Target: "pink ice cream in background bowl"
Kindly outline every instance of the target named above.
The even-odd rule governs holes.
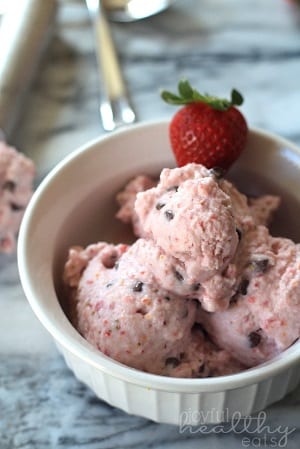
[[[33,162],[23,154],[19,152],[13,147],[9,146],[5,142],[0,140],[0,254],[3,253],[9,254],[14,252],[16,248],[16,239],[20,224],[26,207],[33,193],[33,186],[35,174],[35,168]]]
[[[263,273],[266,259],[262,256],[244,271],[251,272],[246,301],[233,304],[233,313],[220,293],[218,273],[227,270],[226,289],[235,289],[233,278],[239,278],[241,296],[246,286],[239,277],[239,266],[246,266],[243,255],[264,250],[276,275],[279,311],[297,326],[300,320],[285,311],[286,304],[297,305],[297,285],[300,269],[300,261],[294,248],[279,236],[300,242],[300,149],[282,138],[254,129],[250,131],[247,148],[228,174],[239,190],[253,197],[267,194],[280,196],[281,202],[270,226],[272,237],[266,236],[263,225],[253,228],[245,213],[249,205],[258,224],[264,224],[275,197],[264,198],[264,207],[251,199],[248,206],[230,184],[220,180],[224,194],[219,192],[216,179],[205,177],[200,182],[195,174],[183,184],[179,197],[169,188],[174,171],[167,171],[164,180],[166,188],[145,194],[142,203],[139,197],[136,204],[139,217],[133,217],[134,229],[142,238],[128,248],[135,240],[129,227],[115,217],[118,210],[116,196],[133,177],[142,174],[158,177],[163,167],[174,168],[175,162],[168,139],[168,120],[136,125],[90,142],[72,153],[52,170],[35,192],[25,213],[19,234],[18,257],[22,285],[33,310],[54,339],[66,362],[77,378],[90,387],[99,398],[130,413],[161,422],[176,424],[196,424],[207,415],[207,422],[220,422],[224,416],[229,418],[237,411],[245,415],[261,410],[294,389],[300,379],[300,341],[290,344],[295,336],[292,331],[282,332],[270,318],[270,312],[262,295],[261,303],[253,301],[254,294],[267,289],[274,280],[271,276],[256,276],[258,267]],[[176,210],[181,197],[188,212],[191,191],[202,197],[209,195],[210,200],[201,202],[199,209],[204,216],[214,209],[222,218],[223,230],[213,223],[211,233],[217,239],[212,248],[204,243],[191,261],[186,257],[185,246],[190,245],[189,254],[198,238],[196,229],[191,238],[184,237],[174,246],[166,238],[166,225],[159,215],[166,203]],[[73,248],[73,270],[68,272],[68,282],[77,287],[80,281],[80,335],[65,313],[67,300],[62,276],[70,247],[76,245],[89,249]],[[127,329],[136,330],[137,345],[142,344],[152,357],[146,357],[136,350],[140,357],[127,357],[131,348],[114,334],[109,347],[102,344],[113,329],[105,324],[112,319],[116,330],[120,329],[119,316],[126,316]],[[202,367],[203,375],[208,377],[207,364],[214,370],[214,377],[190,378],[191,366],[188,359],[196,350],[206,358],[206,365]],[[87,312],[87,307],[101,307],[102,292],[110,288],[107,300],[111,312],[103,316],[98,333],[96,316]],[[178,367],[177,358],[170,356],[163,372],[165,357],[177,350],[181,355],[187,344],[190,350]],[[186,341],[185,336],[199,314],[199,336]],[[127,193],[123,197],[122,219],[131,220],[131,208]],[[251,347],[262,341],[261,349],[246,352],[243,331],[248,328]],[[227,208],[228,194],[231,199],[231,211],[241,229],[233,228]],[[127,293],[131,287],[135,294],[126,294],[126,301],[121,308],[116,299],[120,291]],[[207,344],[201,328],[202,320],[215,341]],[[269,325],[266,335],[255,319],[259,314]],[[178,218],[170,232],[185,226],[184,215]],[[101,278],[97,288],[86,288],[95,276]],[[119,259],[118,272],[112,269],[112,257]],[[155,296],[168,298],[165,303],[148,299]],[[240,360],[233,362],[227,353],[232,350]],[[225,351],[215,353],[214,344],[225,346]],[[169,276],[168,266],[176,267],[174,279]],[[152,188],[142,177],[139,181],[145,188]],[[196,278],[201,279],[201,289],[194,287]],[[159,205],[156,209],[146,208],[145,203]],[[236,256],[235,269],[228,261]],[[147,284],[149,278],[147,270],[151,270],[151,287]],[[240,256],[236,250],[241,244],[244,248]],[[197,299],[204,298],[200,312]],[[240,242],[240,231],[247,236]],[[108,242],[117,246],[101,244],[97,242]],[[99,262],[104,269],[98,273]],[[182,278],[187,279],[187,284],[180,283]],[[83,273],[77,267],[87,267]],[[167,275],[159,277],[163,269]],[[277,280],[285,272],[281,283]],[[171,293],[173,304],[168,300]],[[154,243],[160,241],[159,249]]]

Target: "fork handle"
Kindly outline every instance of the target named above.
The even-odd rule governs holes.
[[[120,126],[130,124],[134,122],[136,118],[135,113],[130,103],[121,70],[115,46],[111,34],[106,16],[102,7],[100,6],[98,12],[92,17],[96,41],[96,51],[100,80],[104,86],[104,98],[100,99],[100,112],[103,128],[107,131],[111,131]]]

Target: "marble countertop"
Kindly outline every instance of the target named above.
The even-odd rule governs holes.
[[[300,11],[286,0],[177,0],[170,9],[159,15],[136,23],[111,25],[119,52],[124,73],[139,120],[170,117],[174,111],[160,100],[159,90],[164,87],[175,87],[179,78],[185,76],[201,90],[226,96],[233,86],[242,91],[246,100],[242,108],[251,126],[258,126],[280,134],[300,144]],[[135,448],[174,448],[196,449],[209,446],[218,449],[227,446],[233,448],[247,447],[241,437],[249,437],[249,447],[279,447],[278,440],[272,443],[272,430],[279,426],[292,429],[284,447],[298,448],[300,444],[300,388],[266,410],[266,424],[270,429],[264,433],[234,432],[199,434],[181,433],[173,426],[156,424],[141,418],[130,416],[98,400],[91,391],[77,381],[66,366],[50,337],[33,315],[20,286],[15,256],[0,256],[0,449],[24,449],[77,448],[94,449]],[[10,141],[35,160],[38,168],[38,182],[60,160],[81,144],[102,133],[98,111],[99,85],[93,49],[93,40],[85,4],[78,0],[60,2],[56,25],[50,45],[39,68],[34,84],[24,107],[20,122]]]

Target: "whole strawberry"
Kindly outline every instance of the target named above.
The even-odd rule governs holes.
[[[167,103],[175,105],[186,105],[175,114],[170,124],[169,131],[171,144],[178,166],[182,166],[188,163],[193,162],[201,164],[208,168],[219,167],[227,170],[238,157],[244,148],[246,143],[248,131],[247,124],[244,117],[234,106],[242,104],[243,98],[239,92],[233,89],[231,93],[231,101],[207,95],[201,95],[197,90],[193,89],[187,80],[181,80],[178,85],[179,96],[163,90],[161,96]]]

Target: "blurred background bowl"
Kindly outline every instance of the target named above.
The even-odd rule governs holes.
[[[112,20],[123,22],[128,22],[143,19],[159,13],[163,11],[169,7],[174,0],[109,0],[103,0],[103,4],[109,16]]]
[[[21,280],[25,293],[32,308],[42,323],[54,338],[67,363],[78,379],[90,387],[99,398],[127,412],[145,417],[155,421],[176,424],[198,424],[202,422],[221,422],[229,419],[237,412],[246,415],[260,410],[283,397],[298,384],[300,377],[300,342],[296,343],[276,358],[262,365],[234,375],[203,379],[178,379],[149,374],[125,366],[109,358],[91,346],[73,327],[63,311],[62,272],[68,249],[71,245],[85,245],[101,240],[117,242],[131,240],[129,230],[114,218],[116,210],[115,195],[132,176],[142,173],[158,175],[162,168],[175,166],[168,138],[168,121],[161,121],[135,125],[90,142],[73,152],[52,170],[37,189],[26,212],[19,235],[18,257]],[[299,241],[300,219],[300,150],[290,142],[262,131],[251,129],[247,148],[230,172],[230,176],[242,191],[252,194],[273,193],[282,195],[282,205],[275,218],[272,232]]]

